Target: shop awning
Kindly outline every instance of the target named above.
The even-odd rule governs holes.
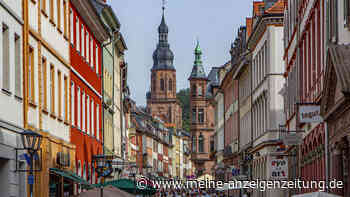
[[[314,192],[312,193],[308,193],[296,195],[291,196],[293,197],[342,197],[334,194],[333,194],[322,192]]]
[[[81,185],[85,188],[90,188],[91,186],[92,185],[85,180],[76,174],[72,172],[68,171],[66,171],[56,168],[50,168],[50,172],[54,173],[70,180]]]

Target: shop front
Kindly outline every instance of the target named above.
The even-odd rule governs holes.
[[[73,186],[77,184],[80,185],[88,186],[87,182],[82,179],[74,173],[75,171],[75,146],[61,139],[56,138],[46,132],[39,132],[43,137],[41,145],[41,151],[40,157],[36,163],[34,168],[39,170],[33,173],[35,176],[33,196],[38,197],[61,197],[72,196],[77,194]]]

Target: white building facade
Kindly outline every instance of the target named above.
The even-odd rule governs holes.
[[[251,116],[252,120],[252,147],[249,152],[252,156],[252,166],[251,171],[253,180],[259,179],[262,180],[271,180],[269,161],[276,158],[270,155],[271,152],[276,152],[280,147],[281,138],[278,130],[285,121],[283,107],[284,109],[283,97],[280,93],[284,85],[283,46],[283,13],[275,14],[267,13],[270,7],[265,7],[265,13],[260,16],[253,19],[254,23],[253,32],[248,42],[248,46],[251,50],[252,56],[251,66],[252,74],[252,101],[252,112]],[[253,197],[263,196],[276,197],[285,195],[282,190],[267,190],[265,191],[253,190]],[[261,31],[263,29],[266,31]]]
[[[22,169],[26,168],[25,162],[16,163],[16,152],[15,148],[23,148],[20,138],[20,134],[23,130],[23,61],[23,26],[22,1],[5,0],[0,2],[0,25],[1,29],[0,38],[0,118],[0,180],[2,180],[0,187],[0,196],[7,196],[26,197],[26,187],[25,180],[26,174],[23,172],[16,172],[16,166]]]

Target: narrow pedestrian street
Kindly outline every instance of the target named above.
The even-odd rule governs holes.
[[[0,197],[251,197],[350,197],[350,0],[245,0],[223,1],[201,0],[152,0],[147,1],[123,0],[0,0],[0,132]]]

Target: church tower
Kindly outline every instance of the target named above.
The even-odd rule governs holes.
[[[168,126],[172,126],[178,128],[182,128],[182,110],[178,101],[176,97],[176,70],[173,64],[174,55],[170,48],[168,41],[168,37],[169,29],[166,23],[164,14],[165,8],[163,4],[163,12],[161,22],[158,28],[158,42],[157,47],[153,54],[153,66],[151,70],[151,90],[147,94],[147,108],[152,116],[156,116],[158,117],[168,124]]]
[[[193,66],[192,71],[189,78],[190,84],[190,113],[191,125],[190,129],[191,133],[191,141],[192,149],[191,160],[193,161],[196,171],[196,175],[199,177],[206,175],[211,175],[211,170],[215,162],[210,158],[210,145],[214,131],[214,107],[210,101],[210,96],[208,93],[208,84],[210,84],[210,79],[206,76],[201,58],[202,52],[198,40],[196,47],[194,51],[195,56],[195,60]]]

